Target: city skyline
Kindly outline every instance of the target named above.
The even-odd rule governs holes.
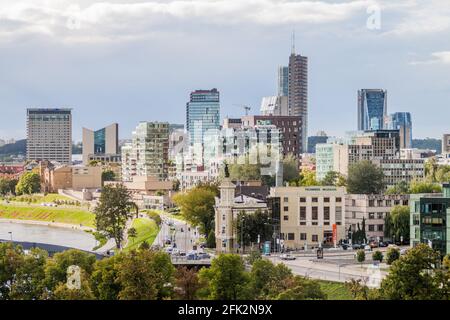
[[[122,138],[130,138],[132,130],[139,121],[167,121],[171,123],[184,123],[186,97],[192,90],[217,87],[221,94],[221,118],[243,116],[243,110],[235,104],[252,106],[251,114],[257,114],[262,97],[276,95],[278,66],[285,65],[290,52],[292,29],[296,31],[296,52],[309,58],[309,136],[322,129],[332,136],[343,136],[346,131],[354,130],[357,117],[357,90],[364,88],[383,88],[389,92],[388,110],[410,112],[415,120],[413,129],[415,138],[434,137],[439,139],[446,130],[445,120],[450,115],[448,86],[450,82],[448,77],[450,40],[442,36],[450,27],[445,15],[450,11],[450,5],[441,1],[418,2],[400,1],[393,5],[387,1],[377,1],[381,8],[381,26],[377,31],[367,28],[368,8],[375,1],[320,1],[315,4],[309,1],[266,1],[250,6],[237,1],[229,11],[217,1],[213,11],[204,9],[208,2],[203,0],[192,4],[169,1],[172,6],[167,7],[156,1],[121,4],[109,2],[101,4],[78,1],[79,6],[69,6],[69,2],[60,1],[58,5],[46,1],[46,11],[40,1],[18,1],[22,7],[0,2],[6,21],[23,23],[18,27],[8,27],[0,34],[0,46],[2,50],[1,100],[0,138],[24,138],[26,133],[25,113],[28,107],[60,108],[73,107],[73,138],[81,142],[82,127],[101,127],[112,122],[120,122]],[[194,14],[176,14],[175,9],[180,4],[198,11]],[[116,20],[119,5],[126,25],[120,24],[113,28],[111,22]],[[27,7],[44,14],[42,21],[26,13]],[[166,14],[158,20],[158,10]],[[148,14],[154,23],[145,22]],[[272,15],[267,14],[266,9],[274,9]],[[135,9],[142,9],[144,13],[140,16]],[[229,22],[230,13],[235,18]]]

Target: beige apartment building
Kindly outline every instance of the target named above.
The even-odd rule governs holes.
[[[361,229],[363,219],[365,219],[366,230],[366,234],[368,241],[382,241],[386,240],[384,235],[385,225],[385,219],[386,215],[389,215],[393,207],[398,205],[409,206],[409,195],[366,195],[348,194],[345,201],[346,207],[346,226],[345,224],[346,235],[358,229],[358,223]]]
[[[270,192],[270,198],[279,202],[279,211],[281,231],[281,240],[285,248],[300,249],[306,246],[309,248],[316,248],[320,246],[331,246],[345,238],[345,197],[346,189],[343,187],[333,187],[319,186],[317,187],[280,187],[272,188]],[[272,215],[278,214],[273,212]]]

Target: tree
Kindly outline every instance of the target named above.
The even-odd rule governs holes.
[[[294,155],[290,154],[283,159],[283,181],[286,182],[290,182],[290,181],[298,179],[299,177],[298,161]]]
[[[130,228],[129,228],[127,232],[128,238],[134,239],[133,240],[133,244],[134,242],[134,240],[137,236],[137,232],[136,228],[132,227]]]
[[[113,181],[115,181],[116,177],[116,176],[113,170],[107,170],[102,172],[102,182]]]
[[[110,238],[114,238],[117,248],[121,248],[122,243],[127,220],[132,217],[131,211],[132,205],[130,194],[124,185],[120,184],[121,185],[114,186],[108,185],[103,188],[98,205],[95,210],[96,216],[96,222],[97,230],[105,232]]]
[[[18,180],[5,178],[0,177],[0,195],[4,196],[11,193],[11,194],[15,194],[16,186],[18,182]]]
[[[43,296],[51,299],[53,293],[57,287],[61,284],[65,285],[67,281],[67,274],[69,266],[78,266],[83,271],[81,279],[82,282],[91,276],[96,259],[93,254],[89,254],[79,250],[71,249],[66,251],[55,254],[52,259],[47,259],[45,269],[45,276],[44,280],[45,290]]]
[[[316,281],[305,278],[298,276],[296,276],[291,279],[291,283],[290,288],[283,292],[278,295],[277,300],[326,300],[327,296],[322,290],[319,283]]]
[[[387,223],[390,234],[385,236],[391,237],[392,236],[394,240],[401,241],[402,238],[404,242],[408,243],[410,238],[410,210],[408,206],[396,206],[392,209],[390,214],[386,216],[385,221],[385,226]]]
[[[252,250],[248,256],[246,260],[247,263],[251,265],[252,265],[257,261],[258,261],[262,259],[262,255],[260,250]]]
[[[400,252],[398,249],[394,248],[389,248],[386,253],[386,262],[388,265],[392,265],[394,262],[400,258]]]
[[[193,300],[197,299],[197,294],[198,290],[202,288],[202,284],[201,284],[197,273],[193,270],[186,267],[182,267],[177,270],[175,283],[176,285],[175,289],[176,297],[181,300]]]
[[[436,182],[436,173],[438,166],[437,161],[435,157],[432,157],[425,162],[425,175],[428,181],[431,182]]]
[[[34,193],[36,193],[40,191],[40,178],[39,174],[31,172],[27,172],[21,176],[18,183],[17,182],[16,190],[16,194],[19,195],[27,194],[30,195]]]
[[[409,192],[411,194],[417,194],[434,193],[438,193],[442,192],[442,187],[441,185],[426,181],[423,181],[413,180],[410,185]]]
[[[260,180],[261,178],[261,166],[258,164],[253,164],[245,163],[241,164],[239,163],[235,163],[233,164],[229,164],[229,167],[230,179],[234,181],[239,181]]]
[[[102,300],[117,300],[119,293],[122,289],[121,283],[117,281],[118,277],[118,264],[120,259],[120,255],[119,255],[97,261],[94,266],[94,268],[90,280],[93,294],[97,299]]]
[[[423,244],[419,245],[411,249],[403,256],[392,264],[390,271],[386,278],[381,283],[380,291],[383,298],[391,300],[446,300],[450,298],[449,284],[450,276],[449,272],[440,268],[441,260],[440,253]]]
[[[248,274],[246,273],[244,263],[242,259],[239,255],[229,254],[222,254],[213,260],[209,269],[204,268],[200,270],[199,275],[200,281],[204,284],[207,289],[204,293],[207,298],[215,300],[243,300],[251,298],[250,285],[250,279]]]
[[[269,223],[269,215],[267,211],[258,210],[252,214],[248,214],[242,211],[238,215],[236,221],[236,227],[237,239],[238,243],[243,244],[244,247],[257,242],[259,237],[261,243],[271,239],[272,235],[272,227]]]
[[[133,250],[129,252],[121,254],[121,258],[118,263],[118,268],[117,281],[120,283],[121,289],[117,297],[121,300],[157,300],[171,297],[172,293],[172,288],[166,285],[173,283],[173,275],[175,270],[168,255],[162,252],[158,252],[149,250],[137,251]]]
[[[374,252],[372,256],[373,261],[379,261],[381,263],[383,260],[383,255],[381,251],[378,250]]]
[[[348,193],[353,194],[379,194],[383,191],[385,186],[384,181],[384,175],[382,170],[371,162],[365,160],[352,165],[349,168],[347,183],[347,187]]]
[[[311,169],[304,168],[301,172],[301,186],[306,186],[304,187],[311,186],[316,186],[320,185],[316,179],[316,176],[315,171],[309,170]]]
[[[395,186],[388,188],[385,194],[391,195],[398,194],[408,194],[409,192],[409,184],[405,181],[399,181]]]
[[[214,225],[214,221],[215,213],[214,209],[215,203],[215,193],[211,190],[200,187],[196,187],[186,193],[182,194],[181,193],[174,196],[173,200],[181,209],[181,213],[186,220],[193,226],[199,226],[202,233],[208,236]]]
[[[208,238],[207,236],[206,243],[208,248],[215,248],[216,246],[216,241],[214,229],[209,232]]]
[[[15,246],[11,243],[0,243],[0,300],[7,300],[10,298],[11,288],[11,283],[13,283],[18,269],[23,262],[23,250],[21,246]]]
[[[55,300],[68,300],[72,301],[75,300],[95,300],[95,296],[92,292],[87,276],[83,270],[81,276],[81,287],[78,289],[74,289],[70,288],[64,283],[59,283],[52,294],[50,299]]]
[[[321,183],[324,186],[346,186],[346,180],[344,176],[338,172],[334,171],[328,171]]]

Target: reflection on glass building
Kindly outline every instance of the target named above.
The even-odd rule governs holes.
[[[83,127],[83,164],[88,165],[90,161],[95,160],[108,163],[120,163],[121,159],[119,152],[118,137],[119,131],[117,122],[104,128],[94,131]]]
[[[397,112],[386,117],[385,125],[386,129],[393,130],[399,130],[400,134],[400,147],[403,149],[407,149],[412,148],[412,123],[411,114],[408,112]]]
[[[375,130],[380,130],[384,129],[384,120],[387,114],[387,91],[380,89],[363,89],[358,91],[358,130],[362,131]]]

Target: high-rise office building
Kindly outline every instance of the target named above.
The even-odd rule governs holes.
[[[387,115],[387,91],[380,89],[363,89],[358,91],[358,130],[362,131],[373,130],[380,130],[384,129],[384,120]]]
[[[287,66],[280,66],[278,69],[278,96],[288,96],[289,90],[289,67]]]
[[[190,100],[187,104],[186,109],[186,128],[189,133],[190,143],[192,145],[198,144],[203,145],[205,133],[209,130],[216,130],[220,129],[220,95],[218,89],[214,89],[210,90],[197,90],[190,93]]]
[[[168,179],[169,155],[169,123],[147,122],[141,122],[136,128],[132,135],[132,142],[127,144],[122,147],[122,179],[125,181],[132,181],[134,177],[152,177],[161,181]]]
[[[290,56],[289,63],[288,97],[289,115],[294,116],[299,116],[302,118],[300,131],[301,153],[306,152],[307,148],[308,117],[308,57],[296,54],[293,52]]]
[[[64,164],[71,164],[72,148],[72,120],[71,109],[65,108],[59,109],[37,108],[29,108],[27,111],[27,160],[44,160],[55,161]]]
[[[450,134],[445,134],[443,135],[442,146],[442,154],[450,154]]]
[[[289,116],[288,101],[288,97],[286,96],[272,96],[268,97],[263,97],[260,110],[261,111],[261,115],[274,116]]]
[[[83,139],[83,164],[88,165],[91,160],[98,160],[103,162],[114,163],[120,162],[118,139],[118,124],[116,123],[96,131],[85,128],[83,128],[82,141]]]
[[[389,130],[399,130],[400,136],[400,147],[403,149],[407,149],[412,148],[412,125],[411,114],[408,112],[397,112],[386,117],[385,124],[385,128]]]

